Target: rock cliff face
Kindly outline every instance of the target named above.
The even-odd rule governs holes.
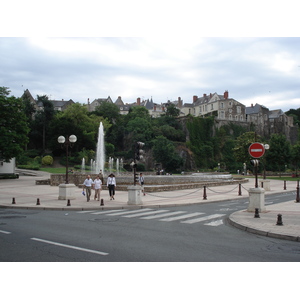
[[[288,122],[286,118],[282,117],[283,118],[278,118],[271,120],[258,124],[251,122],[244,121],[222,120],[215,117],[213,128],[213,134],[215,133],[215,129],[227,125],[232,124],[243,127],[247,131],[255,131],[257,134],[266,139],[270,139],[272,134],[281,134],[285,135],[287,139],[291,144],[295,144],[298,139],[298,133],[299,127]],[[189,133],[186,127],[187,117],[183,117],[179,120],[183,128],[183,129],[186,134],[186,141],[189,141]]]
[[[196,168],[196,164],[193,156],[193,152],[185,146],[184,145],[180,145],[178,146],[177,146],[176,150],[181,158],[182,158],[184,162],[183,169],[184,170],[195,170]]]

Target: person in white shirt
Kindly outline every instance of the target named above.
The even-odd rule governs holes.
[[[102,188],[102,182],[99,175],[98,175],[94,181],[94,187],[95,191],[94,200],[100,201],[100,192]]]
[[[93,185],[93,181],[90,177],[90,175],[87,175],[87,177],[84,182],[83,185],[83,192],[85,188],[86,190],[87,203],[90,199],[92,186]]]
[[[110,200],[114,200],[115,191],[116,183],[116,179],[114,175],[114,174],[111,173],[108,177],[107,182],[107,186],[109,190]]]

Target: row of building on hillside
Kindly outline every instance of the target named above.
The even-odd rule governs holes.
[[[120,114],[127,114],[132,106],[142,106],[149,110],[149,114],[153,117],[158,117],[165,113],[167,106],[172,104],[179,109],[181,118],[188,115],[199,117],[210,116],[214,116],[219,126],[223,125],[229,122],[234,122],[246,127],[250,130],[254,130],[259,134],[265,137],[270,137],[272,133],[284,134],[292,143],[296,142],[297,138],[298,127],[293,124],[293,118],[287,115],[280,109],[274,110],[270,110],[263,105],[257,104],[247,107],[239,101],[229,97],[229,92],[225,91],[222,95],[216,93],[204,94],[200,97],[194,94],[192,103],[184,103],[180,96],[176,101],[168,101],[164,103],[155,103],[152,98],[146,100],[139,98],[133,103],[124,103],[120,95],[114,102],[111,97],[95,99],[91,102],[87,99],[87,108],[90,112],[95,111],[98,106],[105,102],[113,103],[119,107]],[[55,110],[64,110],[69,105],[74,104],[73,100],[63,101],[65,100],[50,100],[53,104]],[[34,100],[29,91],[27,90],[23,93],[26,94],[36,106],[37,109],[42,109],[42,102]]]

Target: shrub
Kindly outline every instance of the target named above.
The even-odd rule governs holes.
[[[53,160],[52,156],[48,155],[47,155],[43,157],[42,160],[42,164],[45,165],[51,165],[53,164]]]

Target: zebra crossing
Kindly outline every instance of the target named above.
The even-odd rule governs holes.
[[[80,211],[76,213],[83,214],[100,215],[113,216],[117,216],[125,218],[138,218],[144,220],[153,220],[155,219],[162,222],[167,222],[178,221],[183,224],[193,224],[202,222],[205,226],[218,226],[223,225],[222,217],[226,215],[221,213],[217,214],[205,215],[205,213],[201,212],[174,211],[163,209],[156,210],[151,208],[144,208],[139,210],[121,209],[112,210],[90,211]]]

